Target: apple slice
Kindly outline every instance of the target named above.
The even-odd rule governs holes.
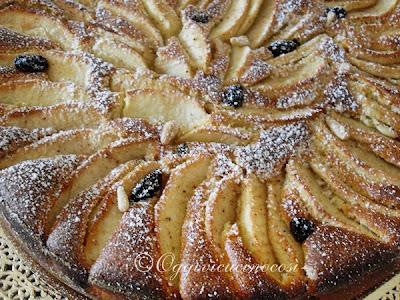
[[[270,36],[272,34],[271,30],[274,20],[277,7],[276,1],[263,1],[262,5],[259,9],[259,13],[249,30],[248,29],[247,35],[250,41],[252,48],[256,48],[261,46]]]
[[[371,7],[372,6],[376,4],[377,0],[343,0],[345,1],[337,0],[325,0],[325,4],[329,7],[342,7],[347,11],[349,12],[353,10],[360,10]]]
[[[165,122],[174,120],[180,128],[180,134],[185,133],[209,121],[209,116],[204,109],[195,98],[185,95],[179,91],[169,90],[163,90],[144,89],[142,90],[129,91],[125,100],[125,107],[123,113],[124,116],[129,117],[133,117],[144,118],[153,123],[160,122],[166,123]]]
[[[231,5],[222,18],[222,20],[211,30],[210,37],[213,39],[219,38],[224,40],[228,39],[236,34],[245,18],[246,18],[250,0],[237,0],[235,1],[231,1]]]
[[[13,165],[25,160],[31,160],[46,157],[51,157],[59,155],[73,154],[84,155],[90,155],[117,139],[117,135],[111,136],[97,130],[89,129],[80,129],[76,130],[65,131],[51,135],[29,145],[19,149],[2,160],[0,160],[0,169]]]
[[[108,189],[108,193],[101,199],[95,209],[91,211],[90,221],[87,225],[84,247],[82,255],[85,266],[90,267],[96,261],[104,247],[106,246],[109,239],[115,231],[118,226],[123,214],[118,208],[117,201],[117,186],[122,185],[128,195],[134,186],[144,177],[155,169],[160,168],[160,164],[156,162],[130,161],[129,163],[132,167],[126,172],[122,173],[123,176],[119,176],[117,181]]]
[[[211,43],[208,37],[210,31],[206,27],[201,24],[194,22],[184,11],[183,18],[183,27],[179,35],[179,39],[189,55],[191,59],[191,64],[196,68],[206,71],[210,63],[212,58],[212,54]]]
[[[174,259],[174,264],[179,264],[180,260],[181,250],[182,228],[186,214],[186,208],[189,200],[193,195],[194,191],[198,185],[206,179],[211,160],[207,155],[200,158],[188,161],[173,169],[162,195],[155,206],[155,228],[157,236],[157,241],[160,248],[160,257],[167,255],[173,255]],[[168,269],[165,276],[179,291],[179,276],[175,276],[172,270]]]
[[[182,136],[179,140],[179,142],[215,142],[227,144],[240,145],[245,145],[250,143],[256,139],[256,135],[249,131],[243,128],[234,128],[226,126],[216,126],[206,125],[197,128],[193,130]]]
[[[157,52],[157,56],[154,63],[155,68],[159,73],[163,73],[184,78],[191,78],[193,75],[193,71],[190,65],[190,59],[188,55],[180,42],[176,37],[171,37],[168,41],[167,45],[158,49]]]
[[[267,188],[256,176],[251,175],[244,181],[242,193],[239,200],[238,217],[238,223],[239,231],[245,247],[255,259],[258,262],[262,265],[272,265],[277,262],[275,255],[271,246],[270,238],[268,232],[268,213],[266,203],[267,205]],[[277,272],[266,272],[277,280],[281,278],[280,274]]]
[[[282,184],[279,182],[273,182],[268,185],[268,199],[267,203],[268,217],[268,236],[270,239],[271,247],[276,258],[279,264],[287,267],[284,272],[281,273],[282,276],[281,281],[286,286],[301,286],[304,290],[304,275],[302,269],[301,269],[304,264],[303,252],[301,246],[293,237],[290,233],[290,228],[289,223],[285,222],[285,218],[281,217],[283,213],[281,205],[282,189]]]
[[[165,38],[167,39],[172,36],[178,33],[181,25],[179,18],[171,6],[164,0],[141,0],[148,13]]]
[[[257,17],[260,12],[261,7],[264,1],[262,0],[250,0],[248,10],[246,15],[237,33],[238,35],[242,35],[245,34],[255,21]]]

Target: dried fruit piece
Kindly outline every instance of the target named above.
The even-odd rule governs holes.
[[[158,169],[153,171],[144,177],[142,180],[138,182],[132,190],[129,201],[133,202],[137,202],[148,199],[154,197],[156,193],[160,190],[162,183],[162,171]]]
[[[48,69],[48,64],[47,59],[42,56],[38,55],[20,55],[15,58],[14,63],[17,70],[25,72],[42,72]]]
[[[233,85],[226,88],[223,94],[223,103],[233,107],[237,108],[242,106],[245,98],[245,89],[240,85]]]
[[[347,11],[342,7],[328,7],[325,12],[327,16],[330,12],[334,13],[337,19],[341,19],[346,17],[347,13]]]
[[[292,234],[297,241],[301,243],[305,241],[314,231],[315,227],[314,223],[310,220],[300,217],[296,217],[291,220],[290,225],[290,229]]]
[[[193,13],[193,16],[192,14],[191,19],[195,22],[205,24],[209,22],[210,18],[209,14],[205,12],[195,12],[197,13]]]
[[[295,50],[300,44],[297,40],[293,39],[295,40],[278,40],[272,43],[268,48],[268,50],[270,50],[274,57],[280,56],[280,55],[289,53]]]

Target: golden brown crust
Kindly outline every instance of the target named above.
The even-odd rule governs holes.
[[[329,226],[319,226],[303,246],[305,253],[305,264],[304,268],[311,282],[307,287],[312,294],[321,295],[332,293],[336,290],[350,285],[354,281],[365,275],[378,269],[387,269],[381,264],[386,264],[389,266],[395,264],[397,257],[396,252],[397,246],[392,247],[359,234],[341,228]]]

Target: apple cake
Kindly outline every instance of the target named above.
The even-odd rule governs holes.
[[[400,270],[400,0],[1,0],[0,5],[0,186],[1,224],[29,258],[58,281],[75,297],[98,299],[248,299],[354,298],[366,293]]]

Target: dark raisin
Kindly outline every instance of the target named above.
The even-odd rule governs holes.
[[[210,16],[205,12],[196,12],[191,15],[191,18],[194,22],[201,23],[205,24],[209,22],[210,18]]]
[[[295,50],[300,44],[296,39],[292,40],[280,40],[274,41],[269,47],[268,45],[268,50],[272,53],[274,57],[277,57],[283,54],[289,53]]]
[[[47,59],[42,56],[38,55],[20,55],[15,58],[14,63],[17,70],[25,72],[42,72],[48,69],[48,64]]]
[[[315,226],[313,222],[307,219],[300,217],[296,217],[291,220],[290,225],[290,229],[292,234],[297,241],[301,243],[305,241],[314,231],[315,230]]]
[[[177,146],[177,150],[176,150],[178,154],[182,156],[185,155],[189,154],[189,148],[187,144],[181,144]]]
[[[233,86],[228,86],[225,90],[223,94],[223,103],[230,106],[237,108],[242,106],[245,98],[245,90],[243,86],[239,85],[231,85]]]
[[[129,200],[130,199],[131,202],[136,202],[148,199],[154,197],[156,193],[160,190],[162,183],[162,171],[158,169],[153,171],[147,175],[135,185],[134,189],[133,187]]]
[[[330,7],[326,9],[325,13],[327,16],[329,12],[333,12],[338,19],[341,19],[346,17],[347,15],[347,11],[342,7]]]

